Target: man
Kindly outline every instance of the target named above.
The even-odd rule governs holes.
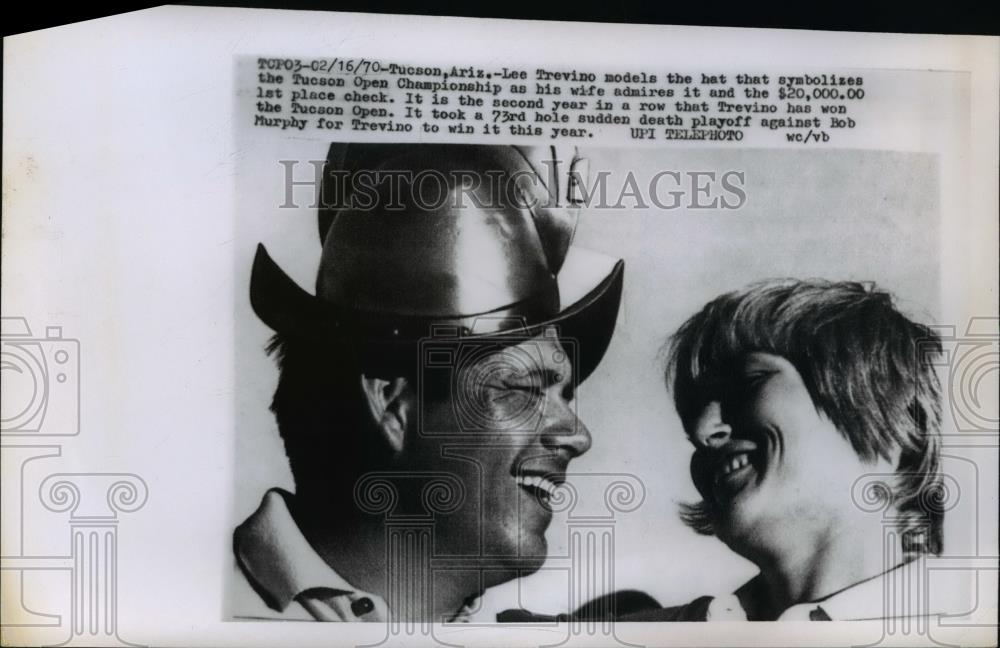
[[[889,294],[856,282],[769,281],[718,297],[683,324],[671,340],[667,377],[680,418],[695,449],[690,472],[703,501],[684,508],[683,519],[699,533],[712,534],[760,568],[759,574],[731,595],[704,596],[686,605],[633,616],[629,620],[839,620],[880,618],[941,611],[929,608],[917,584],[926,582],[918,557],[941,553],[943,510],[939,507],[940,387],[932,361],[941,353],[940,339],[930,328],[910,321],[895,308]]]
[[[572,406],[575,387],[597,367],[613,333],[622,287],[623,263],[571,246],[575,217],[569,161],[557,161],[552,150],[492,146],[332,145],[325,170],[319,221],[323,246],[315,297],[295,285],[259,246],[251,277],[251,301],[256,314],[277,333],[269,349],[277,355],[281,374],[272,405],[294,477],[295,494],[273,490],[234,534],[234,549],[241,572],[255,592],[257,608],[245,616],[349,621],[366,620],[448,621],[468,619],[483,589],[538,570],[546,556],[545,531],[553,514],[548,504],[572,459],[589,450],[591,438]]]

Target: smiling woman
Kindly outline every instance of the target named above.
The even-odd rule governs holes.
[[[695,450],[691,463],[691,476],[703,500],[682,510],[682,518],[699,533],[712,534],[761,568],[760,574],[728,598],[703,597],[692,604],[659,612],[659,619],[741,618],[756,620],[808,618],[877,618],[897,614],[881,607],[880,597],[870,600],[871,589],[923,553],[940,554],[943,514],[929,494],[939,488],[940,388],[933,361],[941,351],[940,339],[930,328],[910,321],[895,308],[889,294],[860,283],[782,280],[759,283],[715,299],[682,325],[672,338],[666,378],[673,391],[675,405]],[[860,506],[851,495],[859,479],[879,477],[889,516]],[[886,520],[891,520],[896,532],[885,534]]]

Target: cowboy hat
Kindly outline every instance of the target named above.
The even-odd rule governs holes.
[[[300,287],[274,262],[263,245],[258,246],[251,273],[250,296],[254,311],[270,328],[282,334],[320,343],[332,340],[348,341],[368,362],[385,367],[400,351],[432,336],[446,334],[463,341],[518,341],[554,327],[566,347],[572,347],[578,382],[594,371],[610,342],[620,304],[624,262],[571,245],[579,209],[573,200],[581,175],[581,160],[548,147],[417,144],[332,144],[324,171],[318,224],[322,248],[315,296]]]

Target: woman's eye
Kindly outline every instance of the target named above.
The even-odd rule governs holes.
[[[722,387],[720,395],[724,401],[737,401],[744,400],[752,396],[762,385],[766,378],[766,374],[758,374],[745,374],[735,376]]]
[[[771,374],[767,372],[753,372],[745,375],[741,381],[740,384],[741,391],[745,393],[754,393],[764,384]]]

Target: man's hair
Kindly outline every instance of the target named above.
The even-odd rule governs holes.
[[[347,513],[346,507],[353,507],[353,494],[357,480],[369,471],[388,469],[392,456],[389,446],[378,437],[362,387],[362,376],[390,378],[404,377],[413,389],[418,389],[417,381],[422,379],[421,397],[425,403],[442,401],[450,393],[449,386],[441,381],[416,376],[419,347],[415,344],[399,344],[390,356],[376,360],[363,358],[361,340],[333,340],[323,343],[275,333],[268,344],[267,352],[276,358],[280,374],[270,409],[274,414],[293,476],[297,497],[311,504],[337,507]]]
[[[816,408],[833,423],[863,461],[891,460],[895,450],[900,452],[895,476],[886,487],[897,516],[905,553],[940,553],[942,549],[942,480],[939,469],[941,412],[939,380],[933,362],[942,352],[940,337],[930,328],[912,321],[896,310],[891,295],[868,283],[786,280],[762,281],[716,298],[685,322],[670,339],[665,377],[685,429],[690,433],[700,412],[710,398],[713,382],[748,353],[761,352],[780,356],[791,362],[802,378]],[[706,502],[682,506],[682,519],[700,534],[714,534],[712,507]]]
[[[359,477],[384,459],[385,448],[378,444],[372,430],[361,386],[362,367],[351,345],[340,343],[322,344],[276,333],[266,350],[276,358],[281,373],[271,405],[283,441],[298,495],[305,499],[322,499],[329,505],[343,508],[351,503],[354,484]]]

